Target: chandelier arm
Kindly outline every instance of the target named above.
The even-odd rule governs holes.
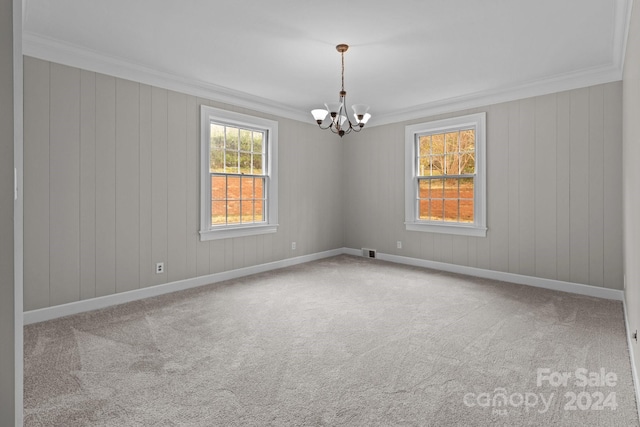
[[[323,127],[322,124],[320,124],[318,125],[320,129],[324,130],[329,129],[330,129],[330,128],[333,124],[333,122],[331,122],[325,127]]]

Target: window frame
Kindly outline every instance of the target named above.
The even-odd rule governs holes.
[[[472,114],[410,125],[405,127],[405,224],[406,230],[482,237],[486,237],[487,228],[486,223],[486,112]],[[420,220],[418,212],[418,202],[417,149],[417,141],[420,136],[470,129],[475,129],[475,154],[474,193],[474,223],[461,223],[440,221]]]
[[[276,232],[278,225],[278,167],[277,163],[278,155],[278,122],[271,120],[203,105],[201,105],[200,124],[200,141],[201,155],[200,178],[200,240],[205,241],[270,233]],[[263,165],[265,169],[265,201],[264,214],[266,218],[264,222],[217,225],[211,225],[211,192],[210,153],[211,121],[219,124],[264,132],[265,156],[266,160]]]

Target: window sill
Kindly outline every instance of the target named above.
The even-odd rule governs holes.
[[[277,230],[278,224],[262,224],[260,225],[240,226],[215,229],[203,231],[200,231],[200,241],[206,241],[238,237],[242,237],[262,234],[275,233]]]
[[[445,234],[462,235],[476,237],[486,237],[487,229],[486,227],[471,225],[449,224],[439,224],[420,222],[405,222],[406,230],[411,231],[429,232]]]

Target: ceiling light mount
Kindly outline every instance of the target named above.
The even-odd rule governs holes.
[[[337,103],[325,103],[326,109],[314,109],[311,112],[318,125],[322,129],[329,129],[341,137],[353,131],[360,132],[371,116],[368,112],[369,106],[362,104],[354,104],[352,107],[355,124],[351,122],[346,111],[346,92],[344,88],[344,54],[350,47],[346,44],[337,44],[336,49],[341,55],[341,89],[339,93],[339,98]],[[327,125],[322,127],[327,117],[331,117]]]

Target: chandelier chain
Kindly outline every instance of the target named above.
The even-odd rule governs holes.
[[[345,70],[344,61],[344,52],[341,52],[341,59],[342,65],[341,72],[342,94],[344,91],[344,74]]]

